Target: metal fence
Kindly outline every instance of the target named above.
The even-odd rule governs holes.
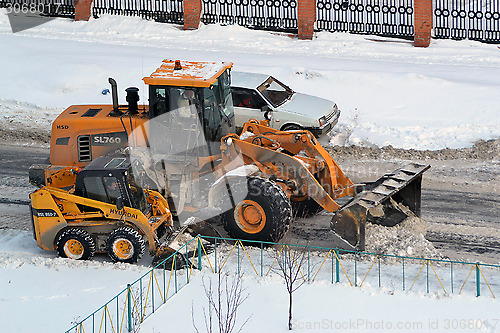
[[[136,16],[144,19],[153,20],[164,23],[183,24],[183,0],[93,0],[92,7],[92,15],[96,18],[103,14],[130,16]]]
[[[280,254],[290,251],[288,265],[299,266],[301,278],[310,283],[320,280],[335,283],[345,283],[354,287],[372,286],[418,292],[449,294],[467,294],[485,297],[493,297],[500,292],[500,265],[496,265],[414,257],[408,257],[307,246],[261,242],[198,236],[182,247],[177,252],[131,284],[107,303],[65,332],[133,332],[142,322],[182,288],[190,282],[194,270],[207,269],[214,273],[226,272],[231,270],[235,273],[262,276],[276,273],[276,262]],[[299,252],[306,260],[295,262]]]
[[[285,31],[298,31],[297,14],[297,0],[203,0],[203,12],[201,21],[206,24],[220,23],[224,25],[237,24],[241,26],[258,29]]]
[[[319,30],[348,32],[362,34],[371,34],[404,37],[414,37],[413,13],[414,9],[412,0],[317,0],[317,19],[316,23]]]
[[[8,8],[8,10],[12,10],[15,12],[32,13],[30,14],[40,13],[44,16],[63,17],[74,18],[75,12],[74,0],[0,0],[0,8]]]
[[[487,42],[500,43],[500,0],[473,0],[469,1],[459,0],[435,0],[434,7],[434,22],[433,37],[438,38],[449,38],[457,40],[467,39]]]

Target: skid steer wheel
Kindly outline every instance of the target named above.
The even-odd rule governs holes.
[[[82,229],[77,228],[74,228],[63,231],[60,235],[57,240],[56,245],[59,256],[77,260],[86,260],[94,256],[96,248],[96,245],[94,240],[88,232]]]
[[[306,198],[304,199],[300,198],[296,199],[292,198],[291,201],[293,212],[294,217],[304,218],[311,217],[317,214],[323,210],[323,208],[311,198]]]
[[[224,213],[222,216],[223,223],[226,230],[233,238],[241,239],[274,242],[280,240],[287,230],[292,218],[292,211],[290,201],[281,188],[276,183],[266,179],[258,177],[251,177],[246,180],[247,185],[243,181],[231,187],[233,191],[242,191],[248,192],[244,200],[238,202],[234,208]]]
[[[145,251],[145,243],[143,238],[137,231],[130,227],[120,227],[110,234],[106,243],[106,250],[111,259],[116,262],[135,263],[141,258]]]

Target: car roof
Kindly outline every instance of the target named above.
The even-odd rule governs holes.
[[[254,89],[261,85],[265,81],[270,77],[266,74],[254,73],[245,72],[231,71],[231,86],[236,87],[249,88]]]

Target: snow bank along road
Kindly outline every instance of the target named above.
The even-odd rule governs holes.
[[[496,161],[489,155],[497,153],[495,149],[500,149],[499,142],[482,143],[482,151],[488,151],[488,147],[493,147],[492,152],[484,154],[483,159],[455,159],[451,157],[467,153],[467,150],[445,150],[440,156],[438,152],[427,152],[435,159],[422,159],[421,152],[412,152],[405,150],[396,150],[349,147],[335,147],[330,151],[340,165],[354,181],[368,181],[376,179],[386,172],[393,170],[410,160],[428,163],[433,166],[424,176],[422,203],[422,216],[427,225],[426,238],[434,243],[435,247],[441,250],[443,255],[455,259],[479,260],[491,263],[500,263],[500,253],[499,211],[500,203],[500,161]],[[0,229],[12,229],[31,230],[28,206],[28,194],[35,189],[28,182],[27,172],[30,165],[44,162],[48,156],[48,149],[0,144]],[[323,213],[313,218],[300,220],[295,222],[300,232],[299,238],[309,238],[313,246],[331,247],[333,243],[329,229],[330,213]],[[384,158],[374,159],[375,154]]]

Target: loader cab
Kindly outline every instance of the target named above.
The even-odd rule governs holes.
[[[75,194],[87,198],[115,205],[120,201],[125,206],[138,209],[145,213],[147,209],[147,205],[142,187],[138,184],[134,178],[129,158],[125,155],[117,154],[119,155],[107,156],[99,158],[90,163],[87,167],[78,173],[75,185]]]
[[[174,133],[178,130],[191,130],[203,133],[204,138],[211,149],[210,155],[218,153],[221,138],[230,133],[234,133],[234,114],[231,90],[231,63],[207,63],[164,60],[161,66],[148,77],[144,77],[144,82],[149,85],[149,117],[152,121],[163,125],[167,132]],[[151,133],[149,137],[160,137]],[[173,134],[172,138],[180,138]]]

